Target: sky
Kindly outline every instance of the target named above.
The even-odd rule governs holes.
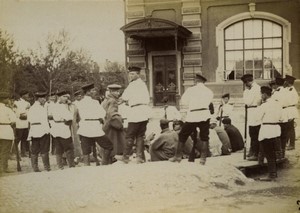
[[[0,28],[12,36],[17,48],[22,51],[30,49],[36,49],[39,42],[44,45],[49,33],[56,34],[63,29],[68,32],[71,39],[71,49],[81,48],[87,51],[93,60],[99,63],[104,63],[106,59],[123,63],[125,60],[124,34],[120,29],[125,23],[124,16],[124,4],[123,0],[0,0]]]

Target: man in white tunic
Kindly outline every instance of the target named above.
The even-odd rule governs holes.
[[[59,170],[64,168],[63,161],[62,157],[63,153],[66,153],[66,157],[69,167],[75,167],[74,160],[74,148],[72,139],[71,134],[71,128],[73,117],[73,113],[69,110],[67,101],[69,96],[70,95],[68,91],[61,91],[57,93],[58,98],[58,102],[56,103],[52,114],[54,123],[52,124],[50,132],[53,137],[54,142],[55,146],[56,159]]]
[[[285,87],[287,94],[288,105],[284,107],[284,111],[287,113],[288,121],[287,127],[288,131],[288,136],[289,144],[287,148],[285,149],[290,150],[296,149],[295,148],[295,129],[294,125],[295,119],[297,119],[299,117],[298,113],[297,106],[299,99],[298,93],[293,85],[296,78],[292,77],[294,76],[286,75],[285,82]]]
[[[128,163],[132,148],[136,139],[136,149],[137,163],[145,163],[144,152],[144,141],[147,124],[150,116],[150,109],[149,105],[150,99],[149,93],[146,85],[144,81],[140,78],[140,74],[141,68],[137,67],[128,67],[130,82],[128,86],[124,91],[121,97],[121,99],[129,105],[128,114],[128,126],[125,141],[126,139],[123,155],[123,159],[122,159],[124,163]]]
[[[16,117],[13,111],[8,107],[5,105],[8,103],[9,95],[7,92],[0,92],[0,176],[4,173],[9,172],[8,169],[8,161],[9,157],[10,149],[12,145],[12,141],[14,140],[14,136],[13,127],[15,126],[16,118]]]
[[[186,119],[184,124],[179,134],[179,141],[175,157],[168,160],[175,162],[180,162],[182,158],[182,151],[186,141],[189,136],[195,131],[198,126],[200,130],[200,138],[202,142],[202,147],[199,142],[196,147],[201,152],[200,159],[200,164],[203,165],[206,163],[207,152],[209,144],[209,135],[210,119],[211,115],[209,110],[209,106],[212,101],[213,97],[213,92],[203,84],[208,80],[200,74],[196,74],[196,85],[187,89],[182,96],[181,101],[183,105],[187,105],[188,109]]]
[[[99,101],[92,99],[96,94],[97,92],[95,88],[93,83],[81,87],[84,93],[84,98],[77,104],[78,110],[79,120],[79,124],[78,133],[80,137],[81,145],[83,156],[84,165],[89,166],[90,164],[90,155],[94,146],[96,141],[104,150],[102,161],[102,165],[106,165],[109,164],[109,160],[111,152],[113,149],[113,145],[111,141],[106,137],[104,132],[102,128],[103,124],[104,116],[105,118],[106,113],[102,106],[100,105]]]
[[[262,105],[258,107],[257,113],[258,117],[261,121],[261,127],[259,131],[259,141],[262,145],[264,153],[267,159],[269,175],[265,178],[259,179],[262,181],[271,181],[277,179],[276,159],[275,148],[275,144],[278,137],[280,137],[281,132],[279,122],[281,118],[281,114],[282,108],[278,102],[271,98],[270,99],[272,90],[270,87],[262,86],[261,89],[261,95],[263,103]]]
[[[260,87],[253,79],[253,75],[251,74],[244,74],[241,79],[244,83],[245,89],[243,93],[243,97],[246,109],[248,114],[248,118],[247,123],[249,127],[249,134],[251,141],[250,146],[250,150],[248,156],[248,160],[250,160],[254,161],[258,160],[259,149],[258,136],[259,131],[261,122],[257,116],[257,107],[261,104],[261,100]]]
[[[20,98],[14,102],[14,111],[16,115],[17,118],[16,123],[16,128],[15,133],[16,135],[15,142],[18,148],[18,146],[21,141],[21,157],[27,157],[26,152],[29,152],[29,144],[27,140],[29,131],[29,126],[27,118],[27,114],[29,109],[31,105],[30,104],[27,100],[29,94],[26,90],[20,92]]]
[[[32,142],[31,149],[32,153],[31,158],[31,162],[34,172],[40,172],[38,165],[38,155],[41,154],[44,167],[45,171],[50,171],[49,153],[50,147],[50,139],[49,135],[50,129],[48,120],[48,116],[47,109],[45,106],[47,92],[37,92],[35,95],[36,99],[35,103],[31,107],[28,112],[28,119],[30,128],[29,131],[29,138]]]

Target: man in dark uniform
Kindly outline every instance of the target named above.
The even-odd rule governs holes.
[[[240,132],[235,126],[231,124],[231,119],[229,118],[224,118],[222,121],[225,130],[230,140],[232,152],[235,152],[243,149],[244,147],[244,143],[243,138]]]
[[[177,148],[176,153],[174,157],[169,159],[169,161],[174,162],[181,162],[182,156],[183,148],[188,138],[191,134],[195,132],[196,128],[199,127],[200,129],[200,138],[202,142],[202,147],[198,142],[196,148],[201,151],[200,160],[200,164],[203,165],[206,163],[207,151],[209,144],[209,135],[210,119],[211,115],[209,110],[209,106],[212,101],[213,97],[213,92],[203,84],[208,80],[199,73],[197,73],[195,77],[196,81],[196,85],[187,89],[182,96],[181,101],[183,104],[188,106],[188,110],[186,118],[186,121],[183,126],[179,134],[179,142]]]

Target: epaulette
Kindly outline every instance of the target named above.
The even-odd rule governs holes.
[[[293,89],[294,88],[290,88],[289,91],[292,91]]]

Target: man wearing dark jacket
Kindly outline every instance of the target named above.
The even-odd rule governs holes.
[[[235,126],[231,124],[231,119],[229,118],[224,118],[222,121],[223,125],[224,123],[224,128],[230,140],[232,152],[235,152],[243,149],[244,147],[244,143],[243,138],[240,132]]]

